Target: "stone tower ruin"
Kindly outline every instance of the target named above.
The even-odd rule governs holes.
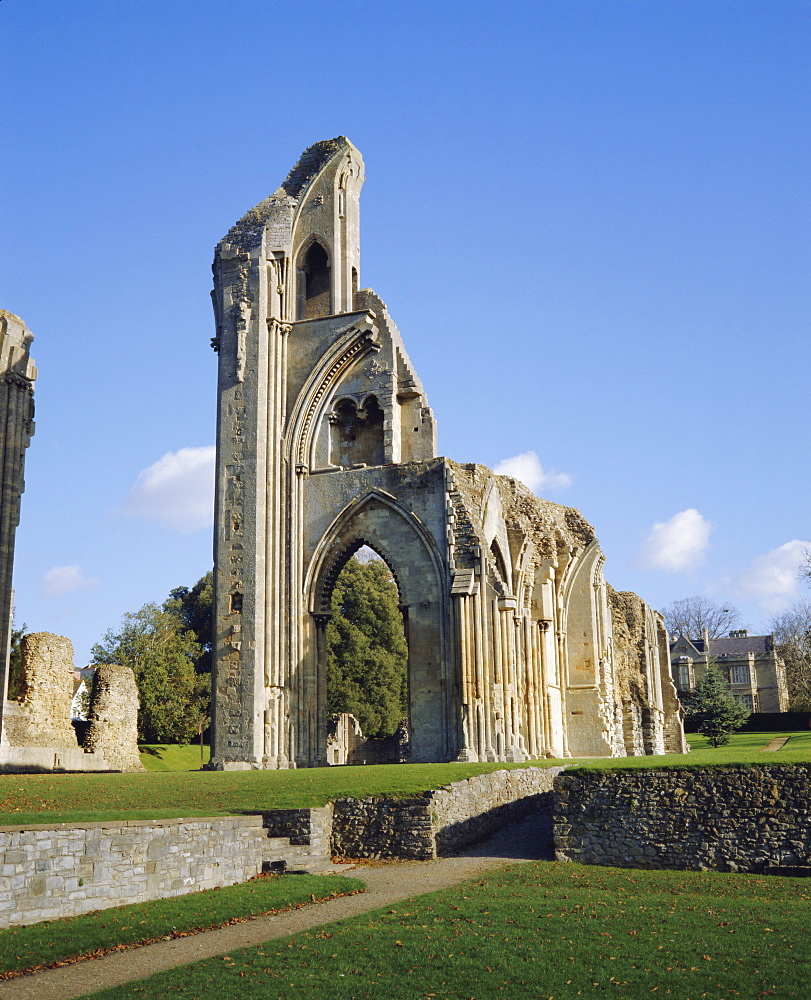
[[[684,751],[681,712],[669,674],[666,637],[660,618],[636,597],[610,591],[602,576],[603,556],[593,530],[576,510],[535,498],[521,483],[477,465],[461,465],[437,456],[434,416],[386,306],[370,289],[360,289],[359,197],[365,171],[359,151],[343,136],[309,147],[278,190],[239,220],[217,247],[214,264],[215,348],[219,354],[215,561],[215,659],[212,767],[227,769],[325,765],[328,728],[325,631],[332,590],[345,561],[366,544],[386,561],[397,582],[408,645],[410,760],[514,761],[545,756],[617,755]]]

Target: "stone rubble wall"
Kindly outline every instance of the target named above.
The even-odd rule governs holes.
[[[554,834],[557,860],[630,868],[705,870],[760,873],[773,866],[803,866],[811,864],[811,764],[771,765],[662,770],[570,771],[555,780]]]
[[[267,839],[260,816],[224,817],[86,824],[80,827],[0,827],[0,929],[85,913],[93,910],[175,896],[245,881],[262,871]]]
[[[554,778],[565,769],[561,767],[538,768],[526,767],[492,772],[475,776],[430,793],[432,819],[437,855],[443,855],[483,839],[507,823],[519,821],[534,812],[552,811]]]
[[[429,859],[451,852],[485,837],[506,823],[517,821],[533,812],[551,808],[553,781],[562,768],[522,768],[478,775],[444,788],[406,799],[343,799],[335,801],[332,830],[332,848],[334,854],[345,857],[398,858]]]
[[[77,738],[71,723],[71,706],[73,691],[73,648],[69,639],[48,633],[29,633],[23,637],[21,647],[23,674],[23,697],[18,712],[8,714],[3,729],[3,742],[13,747],[77,748]]]
[[[145,770],[138,751],[137,716],[139,705],[138,691],[132,668],[123,665],[105,664],[97,667],[93,677],[90,709],[88,717],[89,724],[83,746],[87,753],[97,752],[103,754],[111,769],[129,772],[141,772]]]

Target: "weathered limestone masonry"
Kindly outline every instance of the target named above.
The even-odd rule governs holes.
[[[811,765],[796,764],[662,770],[568,772],[555,779],[554,832],[557,859],[618,867],[697,870],[704,869],[760,873],[773,866],[811,866]]]
[[[261,872],[266,855],[267,836],[260,816],[226,817],[88,824],[77,828],[56,827],[0,828],[0,872],[4,880],[0,892],[0,929],[85,913],[93,910],[168,897],[245,881]]]
[[[88,715],[89,724],[83,746],[86,753],[102,753],[111,768],[122,771],[137,772],[145,770],[140,758],[138,747],[137,720],[139,701],[137,686],[132,668],[120,665],[99,665],[94,673],[91,694],[91,703]]]
[[[33,384],[38,374],[29,353],[33,336],[20,318],[4,310],[0,310],[0,370],[4,383],[0,398],[0,742],[2,738],[8,684],[8,663],[13,605],[12,581],[15,535],[20,515],[20,498],[24,488],[24,462],[26,449],[34,432]]]
[[[536,498],[522,484],[477,465],[460,465],[437,456],[434,418],[400,335],[380,297],[359,287],[359,195],[365,172],[360,154],[344,136],[310,146],[275,194],[248,212],[217,246],[214,264],[215,349],[219,352],[215,580],[215,663],[212,768],[316,766],[327,764],[326,629],[333,585],[344,564],[362,545],[370,545],[387,562],[397,582],[408,642],[410,761],[518,761],[546,756],[617,755],[686,750],[659,617],[630,594],[610,603],[595,532],[577,511]]]

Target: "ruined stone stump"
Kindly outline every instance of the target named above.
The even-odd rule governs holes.
[[[89,724],[84,743],[84,751],[101,753],[112,769],[132,772],[145,770],[138,753],[137,716],[139,705],[138,692],[132,668],[123,665],[105,664],[97,667],[93,678],[90,709],[88,715]]]
[[[23,637],[21,647],[23,682],[23,697],[18,711],[6,718],[4,728],[4,738],[11,746],[22,747],[77,748],[77,739],[71,720],[71,705],[73,694],[73,646],[68,638],[45,632],[28,634]]]

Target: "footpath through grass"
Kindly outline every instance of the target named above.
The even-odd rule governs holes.
[[[689,737],[694,749],[690,754],[606,759],[579,759],[532,761],[521,764],[487,763],[402,764],[273,771],[208,772],[204,771],[151,771],[144,774],[68,774],[0,775],[0,826],[205,816],[319,806],[337,798],[376,796],[395,798],[416,795],[480,773],[516,767],[579,766],[594,768],[665,768],[732,764],[811,763],[811,731],[796,733],[746,733],[733,735],[729,747],[710,748],[702,736]],[[150,757],[168,766],[173,762],[188,762],[190,752],[199,753],[199,747],[174,748],[160,745]],[[764,752],[763,747],[780,735],[791,737],[780,751]]]
[[[100,954],[145,942],[186,936],[201,929],[206,929],[361,890],[364,882],[354,878],[337,875],[284,875],[262,877],[237,885],[151,902],[107,909],[71,918],[0,931],[0,980],[27,970],[68,963],[80,956]]]
[[[634,871],[538,861],[499,871],[474,882],[412,899],[393,908],[317,928],[92,995],[95,1000],[185,1000],[307,997],[316,1000],[379,1000],[389,997],[484,1000],[503,997],[513,1000],[666,996],[671,1000],[752,1000],[766,996],[807,998],[811,959],[811,938],[808,929],[810,885],[807,880],[728,874]]]

